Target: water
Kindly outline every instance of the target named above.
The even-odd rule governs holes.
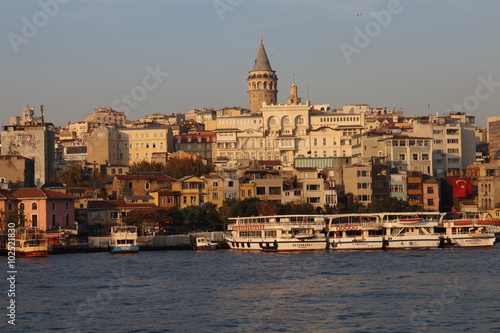
[[[16,326],[7,325],[7,317],[0,323],[1,332],[292,332],[500,332],[499,296],[500,282],[499,256],[500,247],[484,249],[446,249],[399,251],[282,253],[255,253],[226,250],[201,252],[189,251],[142,252],[134,255],[112,255],[108,253],[72,254],[17,260],[16,301]],[[2,292],[4,312],[7,301],[6,292]],[[8,289],[3,278],[2,289]]]

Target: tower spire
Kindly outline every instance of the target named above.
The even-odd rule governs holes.
[[[250,72],[247,80],[248,84],[249,109],[253,112],[259,112],[264,102],[268,105],[277,103],[277,77],[274,70],[272,70],[270,63],[263,44],[263,36],[261,32],[260,39],[260,44],[253,68]]]

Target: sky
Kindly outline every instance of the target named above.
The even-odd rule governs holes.
[[[278,77],[278,102],[285,103],[294,77],[302,99],[339,108],[344,104],[367,103],[372,106],[402,109],[409,116],[463,111],[476,116],[478,125],[485,126],[487,117],[500,116],[500,0],[362,0],[356,1],[314,0],[6,0],[0,2],[0,123],[7,124],[10,116],[20,115],[22,108],[29,103],[39,115],[39,105],[45,105],[46,121],[59,125],[80,121],[96,107],[109,106],[126,113],[128,119],[137,119],[151,113],[183,113],[193,108],[248,107],[246,80],[258,50],[261,32],[270,62]]]

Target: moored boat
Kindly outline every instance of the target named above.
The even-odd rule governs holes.
[[[137,234],[137,226],[130,226],[120,225],[111,227],[111,237],[110,242],[111,252],[116,254],[121,253],[138,253],[139,249],[137,242],[138,235]]]
[[[218,248],[218,244],[213,242],[208,238],[206,237],[196,237],[195,244],[193,247],[194,250],[215,250]]]
[[[496,239],[495,234],[491,228],[495,224],[493,220],[488,220],[486,213],[477,213],[455,212],[445,215],[441,222],[441,226],[444,231],[443,242],[443,246],[472,247],[483,247],[494,246]]]
[[[48,242],[44,235],[43,231],[37,228],[31,227],[21,227],[16,229],[15,246],[16,256],[23,257],[46,257],[48,254]]]
[[[443,215],[442,213],[428,212],[420,212],[416,213],[380,213],[384,237],[383,249],[390,249],[426,248],[438,248],[441,242],[441,234],[435,230],[440,224],[440,220]]]
[[[230,219],[225,235],[225,239],[231,249],[244,250],[251,250],[275,252],[282,251],[301,251],[322,250],[326,249],[326,229],[325,216],[319,215],[284,215],[276,216],[259,216],[231,218]]]
[[[328,227],[328,239],[327,241],[330,249],[339,250],[368,250],[383,249],[383,239],[382,230],[380,222],[380,217],[376,214],[345,214],[330,216]]]

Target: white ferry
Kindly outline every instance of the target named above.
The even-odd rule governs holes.
[[[48,254],[48,241],[43,231],[37,228],[31,227],[21,227],[16,229],[15,246],[16,256],[23,257],[46,257]]]
[[[328,245],[330,249],[339,250],[367,250],[382,249],[384,238],[382,232],[382,227],[380,221],[380,216],[377,214],[341,214],[339,215],[333,215],[329,216],[328,229]]]
[[[110,245],[112,253],[136,253],[140,250],[137,242],[138,235],[137,234],[137,226],[130,226],[120,225],[111,227],[111,234]]]
[[[275,216],[259,216],[230,218],[230,219],[225,235],[225,239],[231,249],[244,250],[271,251],[275,252],[280,251],[302,251],[325,250],[327,246],[326,237],[326,220],[324,215],[277,215]]]
[[[494,225],[494,221],[487,219],[487,214],[478,212],[471,213],[467,212],[455,212],[453,213],[449,213],[443,217],[441,225],[445,232],[443,239],[443,246],[474,247],[479,247],[494,246],[496,238],[492,229],[492,225]]]
[[[442,234],[436,232],[436,228],[440,226],[440,222],[443,214],[434,212],[402,212],[400,213],[379,213],[381,224],[383,230],[384,240],[383,249],[390,249],[425,248],[439,248]]]

